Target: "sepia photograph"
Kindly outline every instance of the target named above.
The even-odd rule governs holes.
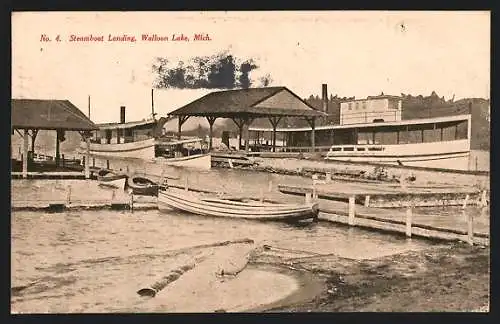
[[[11,13],[11,101],[10,314],[121,313],[490,312],[490,11],[330,11],[15,11]]]

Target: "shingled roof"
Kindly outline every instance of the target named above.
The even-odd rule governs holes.
[[[262,88],[253,88],[223,91],[212,92],[168,114],[170,115],[187,116],[209,116],[226,118],[239,117],[246,115],[250,117],[262,117],[275,116],[314,117],[327,116],[323,112],[316,110],[286,87],[264,87]]]
[[[59,129],[79,131],[88,131],[97,129],[96,125],[82,112],[68,100],[50,100],[28,99],[11,99],[11,127],[14,129],[30,129],[53,130]]]

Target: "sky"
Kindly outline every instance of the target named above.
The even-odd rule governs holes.
[[[490,97],[490,15],[489,11],[403,11],[329,11],[313,12],[274,11],[270,12],[16,12],[12,14],[12,98],[68,99],[87,115],[89,95],[91,99],[91,118],[95,123],[119,121],[119,106],[127,106],[127,121],[145,118],[151,113],[151,89],[155,76],[151,68],[155,57],[166,57],[172,60],[186,60],[194,56],[204,56],[227,50],[237,57],[255,59],[260,69],[250,72],[251,79],[257,80],[260,76],[269,73],[273,80],[272,86],[286,86],[302,98],[321,94],[321,84],[327,83],[329,94],[361,98],[382,93],[397,95],[402,93],[428,95],[433,91],[446,98]],[[201,89],[191,90],[157,89],[154,94],[155,110],[159,115],[164,115],[214,90]],[[210,34],[211,40],[202,42],[141,42],[140,37],[145,33],[162,35],[183,34],[191,38],[196,33]],[[135,35],[137,42],[69,42],[70,35],[90,36],[109,36]],[[51,38],[51,42],[40,41],[42,33]],[[61,42],[54,41],[59,34]]]

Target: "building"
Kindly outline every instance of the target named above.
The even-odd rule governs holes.
[[[376,96],[369,96],[365,99],[359,99],[343,102],[340,105],[340,125],[355,124],[390,121],[400,121],[402,118],[402,98],[397,96],[383,95]]]

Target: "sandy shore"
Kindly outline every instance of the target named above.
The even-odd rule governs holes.
[[[413,251],[374,259],[358,260],[340,258],[335,256],[313,257],[298,259],[289,264],[300,272],[312,273],[316,279],[323,279],[323,288],[320,294],[311,299],[288,303],[277,303],[268,307],[262,311],[285,312],[429,312],[435,311],[466,312],[489,312],[489,286],[490,282],[489,265],[490,248],[472,247],[458,243],[453,245],[431,247],[421,251]]]

